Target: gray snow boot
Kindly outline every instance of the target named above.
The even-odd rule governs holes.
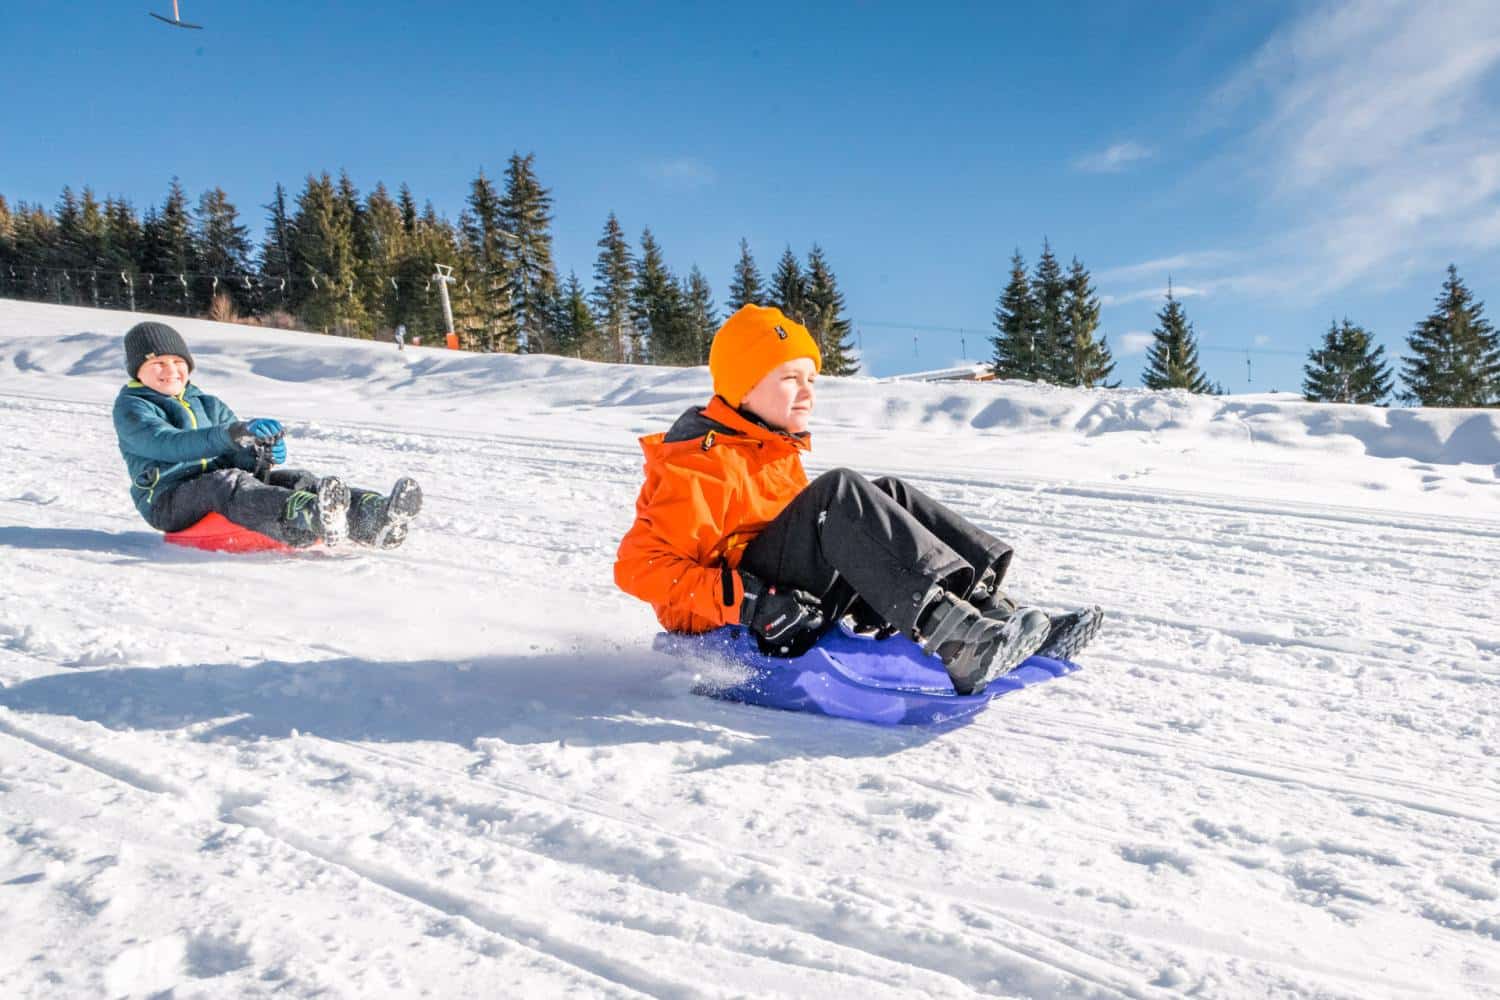
[[[979,694],[994,680],[1015,668],[1036,650],[1047,636],[1050,621],[1043,612],[1030,608],[1020,609],[1003,621],[987,617],[971,604],[945,591],[927,610],[918,629],[923,650],[943,661],[957,694]]]

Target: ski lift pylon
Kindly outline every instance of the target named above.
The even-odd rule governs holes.
[[[152,17],[166,24],[180,28],[202,30],[202,25],[181,21],[179,7],[179,0],[173,0],[173,14],[170,19],[164,15],[153,12],[148,12]]]

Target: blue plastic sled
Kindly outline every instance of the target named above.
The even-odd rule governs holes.
[[[929,725],[964,719],[983,709],[992,699],[1080,669],[1073,662],[1034,656],[977,695],[957,695],[941,662],[903,635],[881,640],[851,634],[842,624],[824,635],[811,650],[797,658],[778,658],[762,655],[748,630],[732,626],[697,635],[659,633],[654,643],[655,650],[683,657],[718,659],[730,666],[733,675],[722,684],[701,680],[695,692],[724,700],[884,724]]]

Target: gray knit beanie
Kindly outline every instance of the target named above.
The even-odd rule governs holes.
[[[131,378],[136,378],[142,365],[148,360],[159,355],[178,355],[186,361],[190,372],[194,369],[194,361],[182,336],[174,329],[162,323],[151,321],[144,321],[137,324],[126,333],[124,340],[126,369]]]

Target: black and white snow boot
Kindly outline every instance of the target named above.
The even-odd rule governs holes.
[[[1090,642],[1100,629],[1103,619],[1102,609],[1096,605],[1051,619],[1049,633],[1040,648],[1036,651],[1038,655],[1054,659],[1069,660]]]
[[[407,525],[421,510],[423,499],[421,488],[415,480],[409,477],[401,477],[394,485],[390,494],[386,499],[380,523],[371,542],[374,546],[384,549],[394,549],[403,543],[407,534]]]
[[[343,542],[347,533],[347,521],[351,500],[350,488],[336,477],[328,476],[318,480],[315,503],[319,534],[326,546],[335,547]]]
[[[967,601],[945,591],[924,614],[919,630],[923,650],[943,661],[957,694],[979,694],[994,680],[1018,666],[1039,647],[1047,636],[1050,622],[1044,612],[1030,608],[1019,609],[1003,621],[988,617]]]

